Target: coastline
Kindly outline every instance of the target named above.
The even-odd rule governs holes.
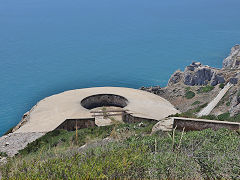
[[[174,105],[182,113],[189,111],[191,108],[204,107],[204,105],[209,103],[212,98],[213,100],[221,90],[221,85],[226,84],[230,82],[234,87],[231,87],[229,95],[226,96],[234,101],[232,102],[230,107],[226,106],[218,107],[214,109],[213,113],[218,114],[224,113],[228,110],[233,115],[240,113],[240,105],[238,106],[238,102],[233,103],[238,96],[234,96],[234,92],[237,91],[240,77],[240,71],[238,68],[237,58],[240,53],[240,45],[235,45],[232,49],[230,54],[223,62],[223,68],[221,69],[203,65],[199,62],[194,62],[190,65],[186,67],[184,71],[177,70],[170,78],[166,87],[161,88],[160,86],[150,87],[141,87],[140,90],[135,90],[133,91],[145,93],[144,91],[157,95],[154,99],[157,97],[165,99]],[[43,112],[43,117],[39,116],[39,105],[45,102],[47,103],[51,97],[57,97],[57,94],[44,99],[36,104],[30,111],[24,114],[22,119],[17,126],[15,126],[11,132],[0,139],[0,143],[2,140],[2,148],[10,143],[2,139],[9,138],[12,134],[12,132],[18,133],[19,129],[26,128],[22,133],[32,133],[30,140],[24,140],[24,146],[30,142],[31,142],[45,134],[47,132],[51,131],[56,128],[59,124],[52,129],[30,130],[31,128],[29,125],[30,118],[35,110],[36,108],[37,116],[35,117],[39,117],[36,122],[40,122],[46,116],[45,109]],[[100,94],[106,91],[118,93],[121,92],[121,88],[117,88],[118,90],[111,91],[112,87],[103,87],[104,91],[94,92]],[[46,110],[56,104],[61,104],[61,102],[64,97],[59,97],[60,102],[43,106]],[[175,113],[170,113],[166,111],[169,114],[162,117],[157,114],[156,117],[147,116],[148,118],[157,119],[161,119]],[[206,93],[198,93],[204,86],[213,88]],[[158,111],[153,108],[145,109],[145,114],[151,112],[152,115]],[[72,93],[74,95],[72,99],[73,99],[78,90],[70,90],[72,91],[67,91],[60,94]],[[186,92],[191,92],[195,95],[190,98],[186,98]],[[127,93],[125,94],[130,99],[136,95]],[[70,106],[64,103],[60,114],[62,114],[64,107]],[[41,124],[38,123],[33,126],[40,127]],[[91,91],[92,88],[88,88],[86,92]],[[139,112],[143,113],[144,109],[143,107]],[[57,111],[56,117],[58,117],[60,112]],[[84,88],[79,90],[80,92],[84,92]],[[46,128],[50,123],[45,123]],[[75,99],[81,99],[84,97],[79,97]],[[74,115],[74,117],[79,117],[79,115]],[[63,120],[68,118],[63,116]],[[147,98],[150,95],[145,94]],[[51,111],[50,111],[48,117],[50,117]],[[14,151],[14,155],[18,151]],[[76,110],[76,107],[71,108]],[[91,117],[89,113],[88,118]],[[136,108],[132,111],[135,112]],[[73,103],[77,105],[77,102]],[[196,105],[192,104],[196,103]],[[79,112],[81,113],[77,107]]]

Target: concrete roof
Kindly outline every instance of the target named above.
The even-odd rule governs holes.
[[[164,118],[172,114],[178,113],[179,111],[175,109],[173,105],[165,99],[151,93],[140,90],[133,89],[129,88],[117,87],[98,87],[94,88],[89,88],[72,90],[68,91],[48,97],[44,99],[39,102],[30,110],[28,119],[29,118],[28,122],[18,129],[15,133],[28,132],[48,132],[53,130],[56,128],[67,119],[71,119],[92,118],[92,115],[89,110],[82,107],[80,103],[82,99],[92,95],[101,94],[113,94],[125,97],[129,103],[124,109],[130,110],[127,112],[133,113],[134,116],[159,120]]]

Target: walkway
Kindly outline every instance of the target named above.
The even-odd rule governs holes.
[[[205,116],[205,115],[209,115],[212,110],[213,110],[223,97],[228,91],[232,86],[232,84],[228,83],[219,93],[208,105],[197,114],[198,117]]]

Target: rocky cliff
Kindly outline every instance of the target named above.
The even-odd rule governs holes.
[[[216,68],[201,64],[200,62],[193,62],[189,65],[182,71],[178,70],[172,74],[168,82],[167,86],[162,88],[158,86],[152,87],[142,87],[141,89],[157,94],[165,98],[175,105],[179,110],[183,112],[187,111],[197,105],[203,105],[210,102],[213,98],[214,99],[223,87],[229,82],[234,85],[224,97],[222,101],[217,106],[212,113],[215,114],[219,114],[229,112],[232,116],[237,115],[240,111],[240,49],[240,45],[236,45],[231,49],[231,53],[223,61],[223,68]]]
[[[170,86],[177,83],[182,82],[186,85],[192,86],[199,85],[205,85],[209,84],[213,86],[217,86],[216,85],[221,83],[225,83],[225,78],[221,70],[207,66],[202,65],[200,62],[193,62],[193,63],[186,67],[184,71],[183,72],[179,71],[179,70],[174,73],[169,80],[168,85],[169,86]]]
[[[173,74],[169,80],[168,85],[169,86],[180,82],[185,84],[186,85],[191,86],[195,86],[210,85],[215,86],[222,83],[229,82],[229,81],[233,84],[237,84],[240,76],[240,45],[235,45],[231,50],[231,52],[229,56],[223,60],[223,65],[222,69],[219,69],[205,65],[203,65],[199,62],[194,62],[188,66],[187,66],[183,72],[179,70],[178,70]]]
[[[232,47],[230,55],[225,59],[224,58],[223,64],[223,68],[228,69],[239,69],[240,67],[240,45],[234,45],[236,46]]]

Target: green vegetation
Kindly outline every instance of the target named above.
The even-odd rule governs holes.
[[[207,103],[200,105],[197,107],[193,109],[191,109],[185,112],[179,114],[179,113],[172,115],[168,116],[171,117],[178,117],[193,118],[197,118],[196,113],[200,112],[200,110],[207,106]]]
[[[217,116],[217,119],[222,121],[226,121],[225,120],[230,118],[230,113],[228,112],[226,113],[224,113]]]
[[[216,120],[218,120],[217,117],[218,116],[212,115],[205,115],[199,118],[203,119]]]
[[[76,145],[76,144],[80,146],[92,140],[102,139],[108,136],[109,136],[113,129],[113,126],[104,126],[106,127],[101,127],[87,128],[79,130],[78,129],[78,134],[77,143],[76,140],[75,132],[70,132],[63,130],[56,130],[48,133],[44,136],[40,138],[28,145],[25,149],[18,152],[22,155],[26,155],[30,153],[34,153],[40,150],[41,148],[41,151],[45,151],[52,148],[56,147],[61,148],[68,147]]]
[[[193,106],[196,105],[200,104],[202,102],[198,101],[194,101],[196,102],[192,103]]]
[[[0,152],[0,157],[7,157],[8,155],[4,152]]]
[[[229,100],[226,104],[226,106],[230,106],[230,102]]]
[[[200,105],[197,107],[189,110],[185,112],[179,114],[179,113],[172,115],[168,116],[171,117],[177,117],[194,118],[207,119],[212,120],[227,121],[236,122],[240,122],[240,114],[237,115],[233,117],[230,117],[230,113],[228,112],[221,114],[217,116],[213,115],[208,115],[200,117],[197,117],[196,114],[202,110],[200,109],[202,109],[207,106],[207,103]]]
[[[188,99],[192,99],[195,95],[195,93],[189,89],[191,88],[189,87],[188,87],[184,90],[186,90],[185,95],[186,98]]]
[[[151,129],[154,123],[144,122],[142,127],[139,123],[133,124],[124,124],[107,127],[84,129],[79,130],[79,138],[83,135],[83,139],[90,135],[93,138],[105,137],[107,134],[116,140],[111,142],[94,147],[90,147],[83,151],[77,146],[67,142],[59,143],[60,139],[64,138],[68,141],[74,138],[74,132],[58,131],[49,133],[43,137],[39,141],[37,150],[31,143],[28,147],[28,153],[21,152],[19,156],[10,160],[6,165],[1,168],[3,179],[87,179],[108,178],[112,179],[116,178],[139,179],[149,178],[154,179],[238,179],[240,174],[240,165],[239,167],[240,155],[239,151],[240,143],[240,135],[236,132],[224,129],[217,131],[207,130],[191,132],[180,132],[166,133],[160,132],[150,135]],[[107,133],[102,133],[105,129]]]
[[[236,122],[240,122],[240,114],[237,115],[233,117],[230,117],[230,113],[228,112],[226,113],[224,113],[217,116],[213,115],[211,115],[200,117],[201,118],[213,120],[227,121]]]
[[[240,89],[237,94],[238,97],[240,97]]]
[[[206,93],[212,91],[214,88],[214,86],[206,85],[208,86],[205,86],[201,87],[198,91],[198,93]]]
[[[186,98],[188,99],[192,99],[195,95],[195,93],[191,91],[187,91],[185,95]]]
[[[185,91],[190,91],[191,89],[191,87],[187,87],[186,86]]]
[[[196,108],[192,109],[189,110],[180,114],[177,114],[179,113],[169,116],[172,117],[179,117],[194,118],[205,119],[214,120],[225,121],[236,122],[240,122],[240,114],[236,115],[237,116],[230,117],[230,113],[228,112],[221,114],[217,116],[213,115],[208,115],[200,117],[198,117],[197,118],[196,113],[200,112],[201,109],[207,106],[207,102],[206,104],[201,105]]]
[[[223,89],[225,85],[222,83],[219,85],[219,88]]]

